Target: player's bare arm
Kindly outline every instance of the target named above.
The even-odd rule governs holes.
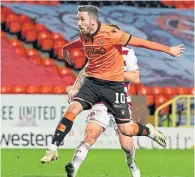
[[[180,56],[184,51],[185,47],[184,49],[184,44],[181,44],[177,46],[173,46],[171,47],[164,45],[154,42],[138,38],[139,37],[132,36],[128,43],[128,45],[134,46],[137,47],[141,47],[153,50],[161,51],[169,54],[172,56],[176,57],[180,57]]]
[[[135,71],[124,72],[124,76],[125,82],[138,83],[140,83],[139,70],[133,70]]]
[[[79,91],[81,84],[82,81],[81,80],[88,76],[85,70],[86,65],[79,73],[79,76],[78,74],[77,78],[74,83],[69,93],[68,94],[68,101],[71,101],[73,96]]]

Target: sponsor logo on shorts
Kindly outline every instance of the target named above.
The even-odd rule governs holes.
[[[113,104],[113,107],[116,108],[125,108],[125,105],[123,104]]]
[[[125,113],[125,110],[121,110],[122,115],[126,114]]]

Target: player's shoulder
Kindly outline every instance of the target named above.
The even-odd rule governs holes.
[[[101,32],[108,33],[109,34],[113,33],[117,33],[119,30],[115,27],[111,26],[107,24],[101,23]]]

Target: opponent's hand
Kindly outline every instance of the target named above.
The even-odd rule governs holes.
[[[68,94],[67,99],[68,97],[68,100],[69,104],[72,100],[73,96],[77,94],[78,93],[78,89],[74,88],[72,88]]]
[[[170,47],[170,49],[169,54],[175,57],[180,57],[183,52],[184,52],[185,48],[184,49],[184,44],[179,44],[181,45]]]

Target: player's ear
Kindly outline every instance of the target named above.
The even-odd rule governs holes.
[[[91,22],[92,26],[95,26],[96,22],[97,23],[95,19],[91,19]]]

